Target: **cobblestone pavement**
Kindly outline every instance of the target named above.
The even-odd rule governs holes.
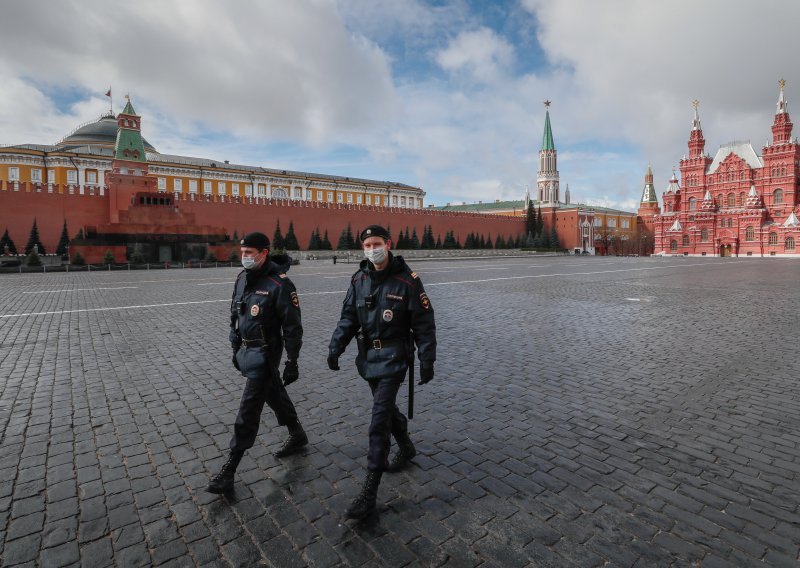
[[[0,295],[0,566],[169,566],[361,566],[797,566],[800,541],[800,393],[798,351],[800,262],[776,259],[648,259],[566,257],[414,262],[436,310],[440,345],[434,382],[418,388],[411,432],[422,454],[406,472],[385,475],[379,494],[380,512],[375,523],[344,522],[342,512],[363,481],[370,391],[354,373],[352,345],[336,374],[325,367],[327,347],[353,266],[305,263],[290,271],[300,293],[306,335],[300,360],[301,380],[288,388],[313,443],[307,453],[276,461],[271,453],[286,435],[265,410],[258,442],[241,463],[234,496],[220,497],[204,492],[209,476],[221,465],[244,382],[230,366],[226,311],[236,269],[220,269],[1,276]]]

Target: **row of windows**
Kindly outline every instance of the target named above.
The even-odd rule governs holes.
[[[43,183],[43,169],[35,168],[30,169],[30,183]],[[8,181],[13,182],[20,182],[20,171],[18,167],[9,167],[8,172]],[[98,184],[98,171],[87,170],[86,175],[86,184]],[[67,170],[67,184],[78,184],[78,170]],[[49,169],[47,183],[56,183],[56,171],[53,169]]]
[[[745,241],[755,241],[755,230],[751,225],[745,228]],[[769,244],[774,245],[778,243],[778,234],[772,231],[769,235]],[[708,229],[702,228],[700,234],[700,242],[708,242]],[[683,235],[682,240],[683,246],[688,246],[690,242],[689,235]]]
[[[318,190],[316,194],[316,200],[341,203],[389,206],[390,200],[388,196],[356,194],[345,192],[324,191]],[[253,184],[244,184],[245,196],[252,197],[268,197],[313,200],[314,192],[310,189],[272,187],[271,195],[267,195],[267,185],[258,183],[255,194],[253,194]],[[419,208],[423,206],[421,198],[401,196],[391,196],[391,205],[400,207]],[[43,170],[38,168],[31,168],[30,173],[30,183],[43,183]],[[85,175],[85,183],[89,185],[98,185],[98,171],[86,170]],[[9,167],[8,182],[20,182],[20,167]],[[72,185],[78,185],[78,170],[66,170],[67,178],[66,183]],[[176,178],[173,182],[173,191],[179,193],[183,191],[184,179]],[[203,180],[203,193],[211,196],[213,188],[213,181]],[[157,186],[160,192],[167,192],[167,178],[159,177],[157,181]],[[196,194],[199,188],[197,180],[188,180],[188,192]],[[55,169],[48,169],[47,183],[56,183],[56,173]],[[218,194],[226,194],[227,182],[216,182]],[[240,191],[240,183],[230,183],[232,194],[237,195]],[[141,175],[141,170],[132,171],[122,168],[119,173]]]
[[[606,219],[606,227],[611,228],[617,228],[617,219],[610,217]],[[620,221],[620,228],[625,229],[630,229],[630,218],[621,218]],[[594,227],[603,227],[603,221],[601,217],[595,217],[593,223]]]
[[[718,208],[726,207],[730,208],[743,206],[746,201],[746,195],[742,192],[737,195],[733,193],[728,193],[727,196],[719,195],[715,198],[715,203]],[[783,204],[784,200],[784,191],[780,188],[773,191],[772,196],[773,197],[772,204],[777,205]],[[688,201],[689,210],[696,210],[698,199],[691,197]]]
[[[332,203],[340,203],[373,205],[394,206],[413,208],[422,208],[422,199],[403,196],[385,196],[357,194],[338,191],[328,191],[297,188],[272,187],[269,196],[266,184],[256,184],[256,194],[253,193],[253,184],[244,184],[245,197],[267,197],[312,200],[316,192],[316,201]],[[214,182],[206,179],[203,183],[203,194],[212,195]],[[172,189],[176,194],[183,191],[183,179],[175,178]],[[188,180],[188,193],[193,194],[198,193],[198,180]],[[157,184],[158,190],[162,192],[167,192],[167,179],[159,176]],[[226,194],[227,182],[216,182],[218,195]],[[241,184],[231,183],[231,194],[236,195],[240,194]]]
[[[795,241],[794,237],[787,237],[784,244],[784,250],[791,251],[795,250]],[[778,245],[778,237],[776,233],[770,233],[769,238],[769,245]],[[678,248],[678,244],[677,240],[670,240],[670,251],[675,252]],[[682,242],[682,246],[686,247],[690,245],[689,235],[683,235]]]

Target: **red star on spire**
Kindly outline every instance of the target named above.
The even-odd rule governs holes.
[[[551,101],[549,100],[545,100],[544,103],[544,104],[547,109],[551,105]]]

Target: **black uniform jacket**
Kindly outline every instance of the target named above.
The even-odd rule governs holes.
[[[386,269],[376,272],[372,263],[367,260],[362,261],[359,269],[353,276],[343,304],[341,318],[330,342],[329,351],[336,356],[341,355],[354,336],[359,336],[359,352],[355,362],[361,376],[368,379],[404,374],[408,368],[408,355],[411,348],[407,340],[412,330],[421,363],[433,363],[436,358],[436,340],[434,310],[419,278],[406,264],[401,256],[395,256],[390,253],[390,262]]]
[[[284,345],[289,359],[297,359],[301,348],[303,331],[298,297],[294,285],[285,273],[289,268],[289,258],[284,255],[277,255],[269,258],[260,269],[244,270],[237,276],[231,304],[230,331],[229,337],[242,373],[249,378],[258,378],[277,373]]]

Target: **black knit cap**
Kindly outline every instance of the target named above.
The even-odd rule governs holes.
[[[381,226],[377,225],[371,225],[367,227],[360,233],[359,238],[362,243],[365,239],[371,237],[380,237],[386,240],[392,239],[388,230]]]
[[[269,238],[264,234],[260,232],[253,232],[246,235],[241,239],[240,244],[243,247],[249,247],[261,250],[268,249],[270,245]]]

